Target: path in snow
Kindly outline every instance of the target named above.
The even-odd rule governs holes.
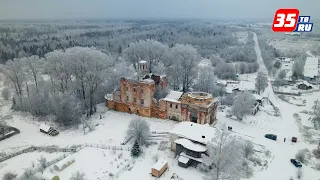
[[[261,144],[267,145],[267,147],[272,153],[274,157],[273,161],[268,165],[268,169],[261,172],[257,172],[255,176],[252,178],[253,180],[276,179],[289,179],[292,175],[292,177],[296,177],[296,173],[297,169],[290,163],[290,158],[294,158],[297,151],[304,148],[311,146],[303,142],[297,125],[294,118],[293,119],[293,114],[302,111],[301,107],[298,107],[287,103],[281,100],[274,94],[270,80],[268,77],[268,86],[262,95],[265,97],[269,97],[269,99],[277,108],[278,106],[281,116],[280,121],[276,123],[274,129],[274,133],[278,135],[278,141],[275,142],[264,138],[260,138]],[[257,36],[255,32],[253,37],[255,44],[255,49],[257,56],[257,61],[260,67],[260,71],[268,74],[267,68],[266,68],[262,58]],[[305,178],[312,180],[320,176],[316,173],[309,167],[303,167],[304,171]],[[297,144],[289,143],[288,141],[290,141],[292,136],[296,136],[300,140]],[[287,139],[287,143],[283,143],[283,138],[287,138]]]

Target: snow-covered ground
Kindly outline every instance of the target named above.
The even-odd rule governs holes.
[[[287,180],[291,177],[296,177],[297,169],[290,163],[290,159],[294,158],[298,150],[306,148],[313,149],[317,146],[306,142],[301,130],[301,125],[311,127],[312,125],[307,119],[311,117],[301,111],[311,111],[315,97],[320,97],[320,92],[302,95],[301,98],[306,100],[306,105],[302,107],[291,104],[281,100],[273,92],[270,81],[269,85],[263,94],[264,97],[269,97],[270,100],[279,111],[279,112],[269,104],[265,104],[255,116],[248,116],[241,122],[227,118],[225,112],[219,111],[217,115],[218,122],[215,127],[219,128],[225,124],[232,127],[235,134],[246,139],[250,139],[256,144],[255,149],[261,151],[260,157],[264,159],[263,150],[270,150],[271,154],[269,158],[265,159],[266,165],[260,168],[255,168],[255,172],[253,176],[250,180]],[[104,105],[100,106],[101,111],[96,115],[91,118],[92,124],[98,124],[93,132],[88,132],[84,135],[82,129],[70,129],[63,131],[56,137],[51,137],[39,132],[39,128],[40,122],[28,115],[10,110],[10,104],[6,104],[0,107],[1,116],[12,115],[12,119],[8,119],[8,124],[20,129],[21,133],[10,138],[0,142],[0,151],[8,153],[29,145],[46,145],[71,146],[75,144],[87,144],[114,145],[118,146],[125,140],[125,132],[129,123],[133,119],[132,115],[113,111],[105,111]],[[204,174],[194,168],[190,167],[186,169],[178,166],[177,160],[169,148],[169,142],[165,151],[158,150],[158,145],[153,145],[143,149],[142,156],[134,160],[129,156],[129,151],[118,151],[114,154],[111,150],[87,147],[74,154],[75,162],[58,174],[63,180],[68,179],[74,171],[81,170],[86,174],[88,179],[110,179],[110,172],[118,175],[117,179],[123,180],[132,179],[151,180],[155,178],[150,175],[152,165],[155,163],[153,156],[156,154],[161,158],[168,160],[168,169],[161,178],[168,179],[175,173],[185,180],[201,179]],[[32,161],[36,161],[41,155],[45,156],[48,160],[58,157],[59,153],[54,153],[50,154],[41,152],[32,152],[34,153],[23,154],[6,161],[0,163],[0,176],[9,170],[14,171],[20,174],[26,168],[30,167]],[[168,120],[163,120],[151,118],[143,118],[149,122],[151,131],[162,132],[168,132],[173,128],[177,122]],[[239,85],[248,89],[254,89],[254,84],[256,73],[240,76],[241,83]],[[307,165],[303,164],[304,180],[317,180],[320,176],[320,171],[316,171]],[[261,54],[256,35],[254,33],[255,48],[257,55],[258,62],[260,66],[260,71],[267,72],[262,59]],[[273,133],[278,135],[278,141],[269,140],[263,136],[268,133]],[[170,137],[164,136],[153,139],[158,143],[163,140],[168,142]],[[300,125],[294,117],[295,112],[299,114],[301,118],[301,123]],[[290,140],[292,136],[298,137],[298,143],[292,143]],[[122,169],[127,163],[131,163],[130,168]],[[119,158],[121,152],[124,154]],[[286,138],[286,143],[282,140]]]

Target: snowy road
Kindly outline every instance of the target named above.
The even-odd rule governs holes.
[[[255,180],[264,180],[266,179],[283,180],[289,179],[291,177],[296,177],[297,170],[290,162],[290,158],[294,158],[297,151],[306,147],[311,146],[302,141],[303,138],[300,133],[297,125],[294,118],[293,119],[293,114],[302,111],[301,107],[295,106],[287,103],[281,100],[274,94],[270,80],[269,78],[268,86],[265,91],[263,95],[265,97],[269,97],[269,100],[279,109],[281,116],[280,120],[273,129],[278,136],[278,141],[271,141],[263,137],[259,138],[259,142],[267,147],[273,154],[274,158],[266,170],[261,172],[257,172],[252,179]],[[257,56],[257,61],[260,67],[259,71],[269,74],[265,66],[261,54],[261,52],[256,33],[253,37],[255,44],[255,49]],[[304,165],[303,169],[304,173],[304,178],[310,180],[315,180],[319,179],[319,174],[315,173],[310,167],[305,167]],[[292,136],[298,137],[298,143],[293,143],[289,142]],[[286,137],[287,141],[285,144],[282,140]]]

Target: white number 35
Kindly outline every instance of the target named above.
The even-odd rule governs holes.
[[[296,18],[295,20],[296,14],[285,14],[279,13],[278,15],[277,13],[277,17],[276,21],[279,23],[276,24],[275,22],[273,26],[276,27],[294,27],[296,23]],[[284,22],[291,22],[286,24],[287,23]]]

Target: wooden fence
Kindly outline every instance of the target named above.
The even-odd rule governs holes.
[[[132,147],[123,145],[119,146],[110,145],[98,144],[87,143],[82,146],[87,147],[91,147],[96,148],[116,150],[131,151],[131,148]]]
[[[19,155],[25,153],[33,152],[37,150],[51,153],[52,152],[77,152],[77,149],[75,148],[62,148],[51,146],[46,147],[46,146],[33,146],[26,148],[16,152],[12,153],[1,158],[0,157],[0,162],[2,162],[9,159]]]

